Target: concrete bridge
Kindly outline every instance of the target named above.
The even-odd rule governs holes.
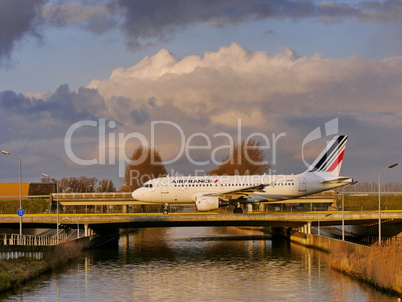
[[[59,219],[60,227],[80,228],[85,230],[85,235],[90,235],[90,230],[97,232],[104,232],[111,229],[132,228],[155,227],[212,226],[253,226],[276,227],[284,227],[297,228],[306,227],[306,233],[310,233],[312,226],[325,226],[342,225],[343,221],[345,225],[357,225],[369,227],[374,227],[378,226],[378,212],[323,211],[321,212],[283,213],[250,213],[246,214],[210,213],[174,213],[166,215],[155,213],[135,213],[129,214],[125,213],[103,214],[60,214]],[[22,219],[23,229],[28,228],[56,228],[57,214],[31,214],[29,215],[24,215]],[[381,211],[382,225],[394,225],[402,229],[402,211]],[[18,229],[20,220],[19,216],[15,215],[0,215],[0,228],[13,228]]]
[[[92,205],[96,206],[101,205],[117,205],[122,206],[122,212],[127,214],[129,205],[146,205],[147,203],[143,201],[138,201],[133,199],[131,192],[114,192],[112,193],[52,193],[52,201],[57,201],[64,206],[80,206],[84,205],[87,206]],[[306,203],[313,204],[332,204],[336,200],[336,196],[335,192],[331,191],[302,197],[298,199],[287,200],[283,203],[290,204]],[[148,203],[151,205],[155,205],[162,206],[162,204]],[[190,203],[189,205],[194,207],[195,203]],[[251,211],[252,207],[249,207],[249,211]],[[280,203],[275,205],[280,206]]]

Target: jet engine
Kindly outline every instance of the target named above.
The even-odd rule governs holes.
[[[196,207],[198,211],[208,211],[217,210],[219,207],[228,205],[228,203],[222,202],[219,197],[213,196],[197,196],[195,202],[196,200]]]

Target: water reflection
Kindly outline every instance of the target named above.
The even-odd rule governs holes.
[[[327,254],[309,249],[281,240],[267,240],[257,231],[234,228],[157,228],[140,230],[136,233],[126,234],[121,237],[119,249],[96,250],[88,253],[79,261],[52,275],[29,284],[16,294],[6,297],[12,301],[114,301],[284,301],[395,301],[396,299],[381,294],[364,285],[357,283],[330,269],[327,262]]]

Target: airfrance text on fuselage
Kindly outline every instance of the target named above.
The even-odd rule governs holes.
[[[188,183],[192,184],[199,183],[210,183],[217,182],[217,180],[215,181],[211,179],[203,179],[195,180],[189,179],[187,180],[172,180],[172,183],[175,184],[183,184]]]

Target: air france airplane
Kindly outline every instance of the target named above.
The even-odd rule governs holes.
[[[149,180],[132,193],[133,199],[149,204],[164,204],[164,214],[168,213],[169,204],[186,204],[195,203],[197,211],[211,211],[230,204],[235,206],[234,213],[243,213],[242,204],[254,204],[278,202],[285,200],[294,199],[351,184],[354,182],[352,178],[339,176],[347,140],[347,136],[340,135],[333,138],[319,156],[305,172],[295,175],[246,175],[224,176],[189,176],[165,177]]]

